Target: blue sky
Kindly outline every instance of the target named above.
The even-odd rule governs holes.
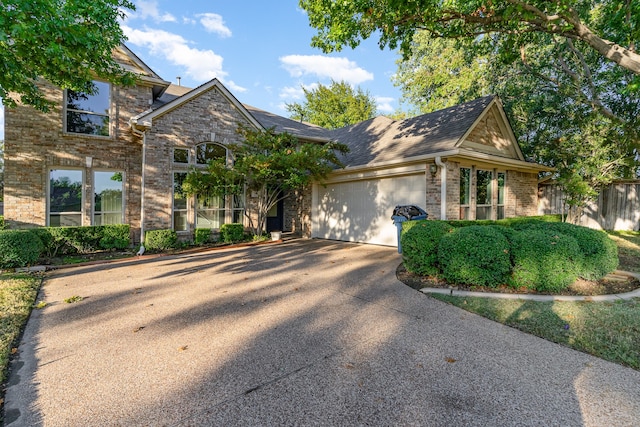
[[[319,83],[329,84],[331,80],[344,81],[368,91],[376,100],[379,114],[393,113],[399,106],[400,91],[391,83],[391,77],[396,71],[397,53],[388,49],[380,51],[376,39],[367,40],[354,50],[347,48],[343,51],[326,55],[311,46],[311,39],[315,32],[309,25],[305,12],[298,7],[298,0],[267,1],[263,0],[204,1],[198,0],[134,0],[138,10],[128,12],[128,16],[121,25],[128,38],[127,46],[164,79],[176,83],[179,75],[183,86],[195,87],[217,76],[241,102],[287,117],[285,103],[302,102],[303,96],[302,87],[312,88]],[[4,139],[3,110],[0,114],[0,139]]]

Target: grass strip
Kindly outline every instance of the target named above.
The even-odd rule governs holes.
[[[640,232],[626,231],[609,231],[608,235],[617,243],[620,261],[619,268],[621,270],[640,273]]]
[[[8,363],[16,345],[18,339],[34,305],[37,294],[42,281],[42,277],[36,275],[24,274],[16,274],[6,273],[0,275],[0,383],[4,383],[6,379]]]
[[[433,297],[444,301],[487,318],[537,336],[598,357],[609,361],[640,370],[640,298],[610,302],[546,302],[468,297],[457,297],[433,294]]]

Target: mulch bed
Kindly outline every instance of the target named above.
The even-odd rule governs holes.
[[[409,286],[418,290],[427,287],[479,292],[521,294],[552,295],[583,296],[592,296],[624,293],[636,290],[640,287],[640,280],[632,277],[618,278],[615,279],[607,277],[598,281],[590,281],[579,279],[567,289],[558,293],[543,293],[534,291],[524,288],[517,289],[506,285],[502,285],[497,288],[493,288],[471,285],[451,284],[437,277],[416,275],[407,271],[401,262],[396,271],[396,275],[399,280]]]

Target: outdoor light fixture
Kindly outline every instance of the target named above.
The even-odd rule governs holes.
[[[429,169],[430,173],[433,179],[434,178],[437,173],[437,165],[435,164],[430,164]]]

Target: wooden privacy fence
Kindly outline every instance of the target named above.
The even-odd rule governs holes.
[[[590,228],[610,230],[629,230],[638,231],[640,227],[640,180],[632,181],[617,181],[604,188],[596,201],[587,205],[579,224]],[[539,185],[538,200],[538,214],[542,215],[549,214],[563,214],[563,205],[564,195],[559,185],[552,183],[543,183]]]

